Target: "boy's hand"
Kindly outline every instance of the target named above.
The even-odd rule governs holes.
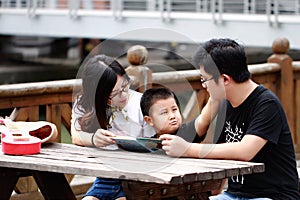
[[[186,152],[189,147],[191,144],[180,137],[175,135],[165,134],[164,134],[159,137],[159,139],[163,141],[162,142],[163,147],[162,148],[166,153],[167,155],[175,157],[184,157],[186,156]]]

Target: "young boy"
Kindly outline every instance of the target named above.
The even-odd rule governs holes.
[[[146,90],[143,94],[140,104],[144,119],[149,125],[153,127],[157,134],[153,137],[159,137],[164,134],[168,134],[177,135],[189,142],[201,142],[204,138],[206,134],[200,134],[204,136],[199,137],[197,133],[203,131],[198,127],[202,127],[199,125],[200,121],[200,117],[195,119],[190,122],[182,124],[182,118],[180,110],[178,101],[174,93],[170,89],[161,87],[163,88],[154,88]]]

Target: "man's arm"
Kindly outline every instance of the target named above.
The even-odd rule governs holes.
[[[252,135],[248,134],[250,135],[245,135],[241,141],[239,142],[228,143],[216,144],[190,144],[188,148],[186,150],[182,155],[182,156],[187,157],[204,158],[219,159],[230,159],[235,160],[248,161],[252,159],[261,149],[267,142],[267,140],[255,135]]]
[[[217,114],[220,104],[221,103],[217,101],[210,98],[209,98],[207,103],[203,108],[201,112],[195,121],[195,127],[196,131],[200,137],[204,135],[207,131],[210,125],[214,118]]]
[[[227,143],[217,144],[206,144],[190,143],[179,137],[175,135],[164,134],[159,137],[163,140],[162,143],[163,147],[162,148],[166,153],[168,155],[176,157],[189,157],[198,158],[221,159],[236,160],[245,161],[249,161],[259,152],[262,147],[266,144],[267,140],[255,135],[245,135],[240,142]]]

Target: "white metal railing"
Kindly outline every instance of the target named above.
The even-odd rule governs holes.
[[[212,37],[229,37],[243,41],[246,45],[261,46],[269,46],[276,37],[287,37],[291,43],[291,48],[300,48],[300,39],[297,30],[300,30],[300,0],[0,0],[0,35],[34,36],[51,37],[100,38],[112,38],[122,40],[132,40],[166,42],[202,42]]]
[[[123,13],[130,10],[132,15],[135,12],[137,18],[141,14],[159,12],[158,16],[165,20],[170,20],[175,13],[199,13],[210,14],[214,22],[221,21],[223,20],[222,15],[227,13],[250,14],[255,14],[266,15],[270,24],[278,24],[278,16],[283,15],[299,15],[300,5],[300,0],[0,0],[0,14],[4,12],[14,12],[14,10],[20,14],[20,12],[25,11],[29,16],[34,17],[35,15],[50,12],[53,14],[53,11],[65,11],[72,17],[76,17],[80,11],[91,11],[90,13],[82,12],[81,15],[86,14],[90,14],[111,11],[110,13],[117,19],[123,18]]]
[[[299,14],[299,0],[0,0],[0,6],[3,8],[26,8],[30,7],[63,9],[67,8],[88,9],[112,9],[114,8],[124,10],[164,10],[170,12],[184,11],[189,12],[211,12],[215,8],[217,12],[242,13],[264,13],[273,12],[289,14]],[[114,4],[118,4],[122,7],[113,7]]]

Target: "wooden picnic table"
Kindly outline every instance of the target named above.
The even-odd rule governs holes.
[[[255,173],[259,173],[264,171],[264,165],[260,163],[256,163],[226,160],[199,159],[185,158],[175,158],[167,156],[163,151],[155,153],[138,153],[119,150],[113,151],[87,147],[82,147],[70,144],[53,143],[42,146],[40,154],[21,156],[0,154],[0,193],[1,199],[9,199],[13,191],[15,185],[19,177],[24,176],[32,175],[45,199],[76,199],[64,174],[71,174],[119,179],[123,180],[122,184],[128,199],[159,199],[171,197],[176,197],[179,199],[208,199],[208,192],[219,188],[221,183],[222,179],[233,176]]]

